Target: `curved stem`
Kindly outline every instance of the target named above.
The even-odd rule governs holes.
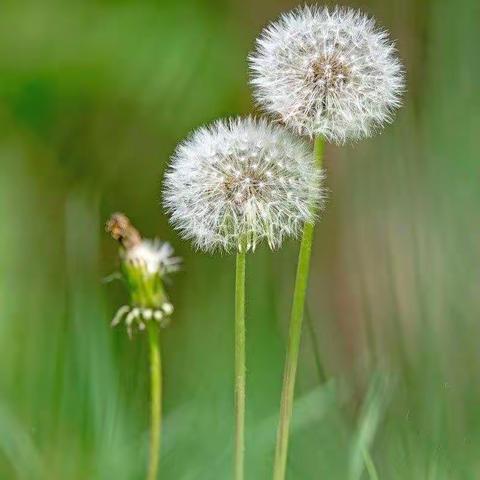
[[[243,480],[244,476],[244,457],[245,447],[244,443],[245,415],[245,385],[246,381],[245,352],[245,263],[246,257],[245,250],[237,252],[236,263],[235,307],[235,480]]]
[[[280,414],[277,437],[273,476],[273,480],[284,480],[286,472],[290,424],[293,408],[294,391],[300,344],[302,324],[304,313],[305,300],[307,288],[314,228],[313,223],[307,223],[304,227],[299,254],[290,323],[286,358],[281,399]],[[321,168],[323,155],[323,139],[316,138],[314,147],[315,157],[319,168]]]
[[[151,394],[151,422],[150,441],[148,471],[147,480],[156,480],[157,478],[160,453],[161,413],[162,389],[162,382],[161,377],[162,373],[159,331],[158,326],[153,322],[148,322],[148,329],[150,356]]]

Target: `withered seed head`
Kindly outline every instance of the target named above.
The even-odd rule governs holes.
[[[111,215],[110,219],[106,222],[106,231],[111,234],[112,238],[119,242],[122,246],[127,251],[140,244],[142,240],[139,233],[131,223],[128,217],[122,213],[117,212]]]

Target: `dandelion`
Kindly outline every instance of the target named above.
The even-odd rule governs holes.
[[[251,81],[256,99],[266,110],[295,132],[315,139],[315,156],[319,167],[322,162],[324,140],[342,144],[349,140],[356,140],[367,137],[392,120],[395,110],[400,106],[404,85],[403,67],[396,56],[395,48],[386,31],[376,27],[374,20],[356,10],[339,8],[332,10],[314,7],[302,7],[286,14],[266,28],[257,40],[256,50],[250,55]],[[294,390],[313,236],[313,223],[306,221],[301,242],[294,293],[286,358],[274,468],[274,480],[284,480],[287,459],[289,427],[292,413]]]
[[[171,216],[171,222],[187,239],[191,239],[197,248],[207,251],[253,250],[260,241],[265,240],[272,249],[278,248],[286,237],[298,236],[305,222],[313,222],[315,214],[315,208],[321,196],[320,187],[321,172],[316,168],[312,153],[307,144],[288,133],[282,128],[270,125],[266,121],[248,118],[225,121],[219,121],[208,127],[201,128],[177,148],[170,168],[165,177],[164,203]]]
[[[395,48],[386,31],[376,27],[374,20],[357,10],[337,8],[331,11],[326,8],[303,7],[283,15],[280,20],[267,27],[257,41],[257,49],[250,55],[251,81],[256,99],[266,110],[274,115],[299,134],[314,137],[321,136],[336,143],[368,137],[380,127],[392,120],[394,111],[400,106],[404,83],[403,68],[396,56]]]
[[[271,125],[264,120],[248,118],[225,121],[218,121],[212,125],[198,130],[177,148],[165,179],[164,203],[170,215],[173,226],[178,229],[185,238],[191,239],[196,247],[205,251],[236,251],[235,324],[235,415],[236,423],[235,446],[235,479],[240,480],[244,478],[245,364],[245,263],[247,251],[253,251],[258,243],[265,241],[272,249],[280,247],[286,237],[299,235],[305,222],[313,222],[324,195],[321,186],[322,175],[307,144],[280,127]]]
[[[150,353],[151,383],[151,426],[150,449],[148,472],[148,480],[153,480],[157,478],[159,458],[161,418],[161,364],[159,328],[167,326],[173,311],[173,306],[169,301],[164,289],[163,281],[168,274],[176,271],[180,268],[181,258],[173,256],[173,248],[167,243],[156,240],[143,239],[126,216],[120,213],[114,213],[106,224],[106,229],[120,245],[121,270],[130,294],[131,304],[120,307],[113,319],[112,326],[116,326],[124,321],[129,337],[135,331],[148,330]]]

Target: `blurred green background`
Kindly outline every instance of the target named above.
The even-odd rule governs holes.
[[[247,55],[262,26],[296,4],[287,0],[51,1],[1,1],[0,11],[0,480],[144,479],[148,430],[148,380],[146,340],[139,334],[131,342],[122,329],[111,330],[108,322],[128,297],[120,282],[106,283],[102,280],[118,268],[117,247],[102,228],[111,211],[124,211],[144,234],[171,242],[186,264],[184,270],[173,278],[169,290],[177,310],[172,325],[161,334],[165,372],[164,424],[160,479],[220,480],[231,478],[233,431],[233,257],[197,254],[171,230],[160,206],[161,177],[175,145],[192,129],[218,117],[255,112],[248,86]],[[369,451],[379,479],[480,479],[480,234],[479,227],[480,41],[478,0],[375,0],[350,3],[367,11],[392,32],[408,72],[408,92],[396,122],[375,138],[345,147],[327,146],[326,158],[331,194],[328,209],[316,232],[311,283],[300,363],[288,472],[288,480],[375,480],[376,475],[365,453]],[[247,401],[247,479],[270,479],[288,318],[298,244],[293,241],[274,254],[263,248],[247,259],[248,396]]]

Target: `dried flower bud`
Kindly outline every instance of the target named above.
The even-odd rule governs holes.
[[[110,219],[106,222],[106,231],[111,234],[112,238],[119,242],[125,250],[129,250],[132,248],[141,244],[142,239],[138,231],[133,227],[128,218],[122,213],[117,212],[111,215]]]

